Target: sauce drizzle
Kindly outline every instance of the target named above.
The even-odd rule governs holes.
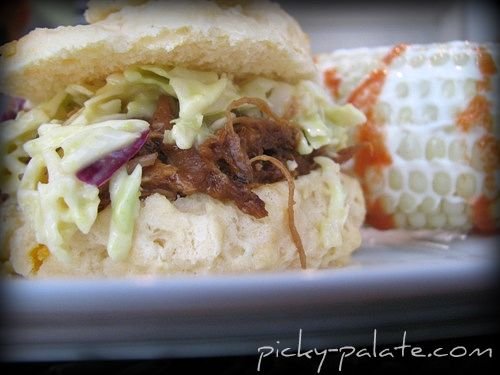
[[[367,200],[367,223],[379,229],[390,229],[395,227],[394,219],[392,215],[385,212],[383,204],[380,200],[371,200],[369,179],[366,177],[369,170],[381,175],[384,168],[392,164],[392,158],[390,153],[386,146],[384,130],[384,124],[377,122],[375,114],[375,106],[377,104],[387,76],[387,69],[395,59],[403,54],[407,47],[405,44],[398,44],[392,48],[389,52],[382,60],[382,67],[373,70],[363,82],[353,90],[349,96],[347,101],[365,113],[367,120],[357,131],[357,141],[362,144],[367,144],[369,147],[363,147],[357,152],[354,162],[354,172],[360,177]]]
[[[482,166],[482,170],[485,174],[485,188],[488,190],[488,181],[495,181],[494,172],[500,168],[499,154],[500,150],[500,140],[493,135],[492,136],[494,119],[491,110],[492,104],[484,94],[492,89],[491,79],[497,73],[497,69],[494,59],[484,46],[477,48],[477,62],[482,78],[477,84],[477,94],[473,97],[464,110],[458,113],[456,120],[457,126],[462,132],[467,133],[476,127],[483,127],[488,133],[486,134],[477,141]],[[485,233],[492,233],[500,229],[497,222],[500,215],[495,209],[495,203],[500,200],[500,195],[498,191],[498,187],[492,186],[489,190],[495,190],[494,197],[488,197],[483,193],[473,200],[472,205],[472,222],[474,227],[478,232]]]

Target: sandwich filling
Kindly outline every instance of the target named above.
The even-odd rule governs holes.
[[[71,262],[68,244],[75,232],[88,233],[101,210],[110,205],[112,210],[107,251],[110,257],[120,260],[126,257],[131,247],[135,221],[139,212],[141,199],[153,194],[161,194],[171,200],[197,193],[203,193],[221,201],[234,203],[241,211],[258,219],[267,216],[265,203],[251,190],[258,186],[287,179],[290,187],[289,212],[290,229],[303,263],[303,251],[293,223],[293,178],[325,165],[324,155],[338,162],[349,157],[350,149],[346,149],[350,128],[364,121],[364,116],[351,105],[335,106],[318,85],[309,81],[302,81],[294,85],[261,77],[237,83],[230,76],[175,67],[137,66],[107,77],[105,82],[69,86],[49,101],[30,108],[26,105],[14,118],[2,124],[1,141],[2,162],[1,171],[2,196],[16,196],[25,217],[30,220],[38,241],[60,260]],[[342,207],[342,186],[332,186],[332,207]]]

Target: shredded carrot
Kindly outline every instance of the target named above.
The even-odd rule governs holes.
[[[29,255],[31,259],[32,265],[32,273],[36,274],[38,272],[42,265],[45,260],[49,257],[50,253],[48,249],[45,245],[39,244],[30,251]]]
[[[328,88],[329,89],[332,96],[337,100],[340,96],[340,91],[341,79],[336,69],[334,68],[330,68],[324,71],[324,80],[325,84]]]

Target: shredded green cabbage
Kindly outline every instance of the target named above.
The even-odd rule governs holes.
[[[330,198],[327,211],[327,218],[323,220],[319,229],[321,239],[325,248],[331,248],[338,245],[342,242],[342,229],[347,218],[348,211],[345,204],[346,196],[339,177],[339,166],[330,159],[326,157],[316,157],[314,159],[316,163],[320,165],[322,172],[328,178],[325,178],[325,182],[328,186],[330,193]]]
[[[125,167],[122,167],[115,173],[110,181],[110,188],[109,186],[111,200],[112,212],[107,249],[107,251],[111,258],[115,260],[125,260],[131,248],[132,244],[135,222],[139,212],[140,204],[139,197],[140,195],[139,190],[141,182],[142,170],[141,166],[137,165],[132,174],[128,175]]]
[[[18,200],[22,208],[33,221],[37,241],[45,245],[59,258],[68,261],[70,255],[67,249],[71,237],[77,229],[84,233],[88,233],[96,218],[99,201],[99,188],[81,181],[74,175],[77,171],[115,150],[121,149],[134,142],[149,125],[145,120],[109,120],[104,122],[82,126],[64,126],[57,124],[42,124],[38,130],[39,137],[26,143],[23,148],[31,158],[24,172],[18,193]]]
[[[265,78],[256,78],[237,84],[228,75],[190,70],[179,67],[135,66],[107,77],[105,84],[99,87],[88,85],[71,85],[52,99],[30,110],[18,113],[17,118],[1,125],[0,148],[1,155],[0,181],[2,192],[12,194],[16,192],[21,208],[32,222],[38,241],[47,246],[54,255],[65,261],[69,260],[68,246],[71,236],[78,230],[87,234],[97,217],[99,188],[77,180],[75,172],[115,150],[121,149],[134,142],[149,125],[145,120],[153,116],[160,95],[169,95],[179,100],[179,117],[173,120],[173,128],[164,133],[164,142],[174,143],[180,148],[186,149],[201,143],[223,125],[226,108],[234,100],[244,97],[262,98],[278,116],[286,116],[303,131],[298,150],[305,155],[326,144],[333,144],[339,148],[346,146],[350,127],[366,120],[363,114],[350,105],[338,106],[331,101],[325,91],[316,83],[304,81],[294,85]],[[140,167],[129,176],[122,170],[115,172],[110,184],[112,213],[108,249],[109,255],[115,259],[123,259],[130,249],[134,224],[137,214],[141,172]],[[237,109],[244,114],[251,116],[262,116],[258,109],[249,104]],[[337,197],[341,197],[341,188],[332,187]],[[333,202],[330,210],[338,209],[341,203]],[[328,163],[319,159],[319,163],[323,168]]]

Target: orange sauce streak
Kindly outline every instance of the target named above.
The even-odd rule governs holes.
[[[473,97],[464,110],[457,115],[456,122],[459,129],[465,133],[476,127],[482,127],[489,133],[482,137],[478,142],[481,155],[482,169],[485,173],[485,185],[487,188],[488,182],[494,181],[494,172],[500,168],[500,140],[492,134],[493,128],[493,117],[491,111],[492,103],[482,94],[492,89],[491,80],[493,75],[497,73],[497,68],[494,59],[484,46],[477,49],[477,59],[478,67],[483,77],[477,84],[478,93]],[[472,203],[472,220],[474,227],[478,232],[485,233],[492,233],[500,231],[500,228],[495,217],[493,210],[495,200],[482,195]]]
[[[481,151],[480,159],[482,164],[483,170],[488,174],[493,175],[494,171],[500,169],[500,139],[496,137],[492,133],[488,133],[481,137],[477,142],[478,147]]]
[[[472,210],[473,222],[478,232],[486,234],[492,234],[496,232],[500,232],[500,228],[496,225],[495,220],[493,213],[493,205],[494,201],[482,195],[474,202],[472,206]]]
[[[393,61],[395,59],[404,53],[407,47],[407,45],[403,43],[394,46],[390,52],[382,59],[383,63],[387,65],[390,65]]]
[[[332,96],[336,99],[340,98],[340,93],[339,88],[340,90],[341,79],[338,73],[335,68],[329,68],[331,69],[327,69],[324,73],[324,80],[325,84],[328,88]]]
[[[478,47],[477,52],[478,66],[483,78],[477,85],[479,93],[475,95],[464,110],[457,115],[456,122],[462,131],[467,132],[472,128],[478,126],[482,126],[487,130],[492,130],[493,120],[491,112],[491,104],[485,96],[480,94],[480,93],[491,89],[491,76],[497,72],[497,67],[490,53],[483,47]]]
[[[370,199],[370,182],[367,178],[367,170],[373,170],[380,175],[384,168],[392,164],[392,158],[390,153],[386,146],[385,137],[383,130],[384,124],[378,124],[375,119],[374,111],[385,82],[387,74],[386,68],[399,56],[405,51],[407,46],[404,44],[397,44],[382,60],[384,67],[373,70],[365,80],[351,92],[347,101],[365,113],[367,120],[357,131],[357,141],[363,144],[367,144],[370,146],[360,148],[355,157],[354,164],[354,171],[361,180],[367,201],[367,223],[379,229],[390,229],[395,227],[395,223],[392,215],[385,212],[383,204],[379,199],[373,200]]]
[[[362,83],[353,90],[346,101],[352,104],[359,109],[363,111],[367,111],[374,106],[377,102],[383,86],[387,74],[386,70],[382,69],[374,69],[370,74]]]
[[[478,50],[478,63],[480,71],[484,76],[489,76],[493,75],[497,72],[497,68],[494,60],[490,53],[488,52],[486,48],[482,47],[481,46]]]
[[[490,108],[492,104],[482,95],[476,95],[469,103],[465,109],[457,116],[456,122],[459,127],[462,131],[466,133],[476,126],[483,126],[487,130],[491,130],[493,125],[493,119]]]
[[[354,170],[358,176],[365,178],[369,168],[376,168],[381,172],[382,167],[390,166],[392,162],[392,158],[385,144],[384,134],[374,124],[372,111],[367,113],[367,121],[358,129],[357,136],[357,141],[362,144],[367,145],[367,147],[361,147],[355,155]]]
[[[385,230],[394,228],[395,226],[394,218],[392,214],[388,214],[385,212],[383,203],[380,198],[379,198],[372,202],[367,205],[366,223],[378,229]]]

